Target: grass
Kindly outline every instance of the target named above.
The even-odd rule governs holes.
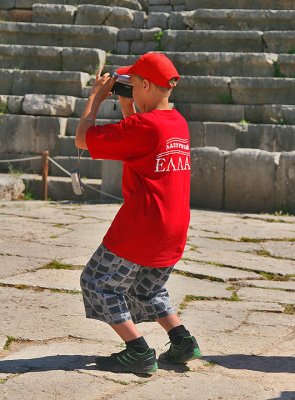
[[[10,347],[13,342],[16,342],[21,340],[19,339],[18,339],[12,336],[7,336],[7,339],[5,344],[3,348],[3,349],[7,351],[10,350]]]
[[[295,48],[292,48],[288,50],[288,54],[295,54]]]
[[[163,30],[160,31],[154,34],[154,39],[157,43],[157,46],[156,50],[158,51],[162,51],[163,49],[162,50],[161,40],[164,33]]]
[[[244,119],[240,121],[239,124],[243,126],[246,126],[250,123],[246,120]]]
[[[295,305],[293,304],[288,304],[286,305],[285,305],[283,313],[286,314],[290,315],[294,315],[295,313]]]
[[[70,264],[62,263],[61,262],[57,260],[54,260],[49,263],[43,266],[41,269],[48,269],[65,270],[74,270],[81,269],[81,267]]]
[[[4,384],[8,379],[9,378],[0,378],[0,384]]]
[[[220,102],[223,104],[234,104],[234,102],[233,98],[231,94],[220,94],[219,97]]]
[[[2,102],[0,104],[0,115],[5,114],[9,113],[8,112],[8,109],[7,104],[8,103]]]
[[[284,78],[287,76],[281,72],[279,63],[278,62],[274,62],[273,65],[273,76],[279,78]]]
[[[260,271],[259,274],[261,276],[265,279],[271,281],[288,281],[288,276],[286,275],[275,274],[273,273]]]

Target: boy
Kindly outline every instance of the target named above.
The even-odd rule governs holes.
[[[157,321],[168,333],[171,344],[169,350],[159,356],[159,361],[163,363],[185,363],[190,360],[201,356],[197,341],[184,326],[170,305],[168,293],[164,286],[174,266],[183,254],[190,217],[189,199],[190,179],[190,154],[188,126],[183,117],[174,109],[169,106],[169,97],[180,76],[172,63],[165,55],[159,53],[147,53],[139,58],[134,65],[120,68],[117,73],[130,75],[133,92],[131,99],[119,96],[124,119],[120,123],[95,126],[95,118],[100,105],[109,95],[116,79],[107,73],[101,77],[97,74],[96,80],[76,131],[76,147],[89,150],[92,158],[123,160],[122,190],[124,202],[102,242],[86,266],[81,276],[81,285],[87,318],[99,319],[109,324],[126,344],[126,349],[107,357],[97,357],[95,361],[99,369],[117,372],[152,373],[157,370],[155,350],[150,347],[137,329],[136,324],[143,321]],[[136,112],[134,102],[140,111]]]

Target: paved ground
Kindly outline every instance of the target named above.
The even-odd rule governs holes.
[[[105,354],[122,349],[122,343],[106,324],[85,319],[79,285],[81,269],[98,245],[117,210],[118,205],[78,205],[35,202],[4,202],[0,203],[1,245],[0,280],[0,396],[1,400],[100,400],[132,400],[139,398],[146,400],[226,400],[286,400],[295,399],[295,332],[294,327],[295,279],[295,217],[267,215],[251,215],[192,210],[191,226],[184,256],[168,283],[173,303],[186,324],[198,339],[204,358],[182,367],[167,369],[160,368],[150,379],[130,374],[115,374],[96,370],[93,361],[95,354]],[[146,323],[139,326],[148,341],[159,352],[166,348],[167,337],[156,324]]]

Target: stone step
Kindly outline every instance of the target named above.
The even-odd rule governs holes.
[[[294,30],[292,31],[282,31],[284,32],[273,31],[265,32],[263,36],[263,37],[265,44],[265,49],[267,52],[284,53],[295,54],[295,32]]]
[[[22,22],[32,22],[32,10],[30,9],[1,9],[1,1],[0,4],[0,19],[1,21]]]
[[[195,9],[194,11],[182,13],[184,23],[189,29],[202,30],[208,30],[212,29],[217,30],[240,30],[245,31],[249,30],[270,31],[283,30],[281,31],[294,30],[295,26],[295,10],[238,10],[228,9],[223,9],[216,10],[212,9]]]
[[[79,71],[92,74],[104,66],[106,59],[106,54],[104,50],[97,49],[64,47],[24,45],[8,45],[0,44],[0,58],[1,68],[27,70],[41,70],[74,71]]]
[[[226,0],[226,8],[239,9],[266,9],[291,10],[295,10],[295,5],[294,0]],[[201,8],[223,9],[225,4],[225,0],[185,0],[187,10],[193,10]]]
[[[252,124],[242,120],[240,123],[203,122],[189,122],[191,141],[191,147],[216,147],[222,150],[226,150],[231,151],[240,148],[250,148],[264,150],[270,152],[286,152],[293,151],[295,147],[295,126],[281,125]]]
[[[112,26],[120,28],[144,28],[145,25],[146,13],[142,11],[133,10],[128,8],[115,6],[95,5],[87,4],[76,7],[71,5],[49,4],[34,4],[32,8],[32,21],[36,23],[57,24],[64,24],[87,25],[99,26],[103,25],[108,26]]]
[[[236,122],[244,121],[249,123],[258,124],[294,125],[295,125],[295,105],[282,105],[278,104],[262,105],[244,105],[222,104],[199,104],[179,103],[175,106],[187,120],[193,121]]]
[[[68,123],[72,118],[80,117],[84,110],[87,100],[84,98],[78,98],[73,96],[59,95],[27,94],[24,96],[0,95],[0,108],[2,114],[15,114],[22,115],[20,114],[39,116],[51,116],[68,117]],[[122,115],[119,101],[114,99],[106,99],[101,105],[98,113],[97,120],[101,119],[104,120],[118,120],[122,118]],[[113,109],[116,104],[115,110]]]
[[[84,157],[84,152],[81,158],[79,166],[81,178],[85,178],[100,179],[102,178],[102,160],[94,160],[89,157]],[[78,167],[78,156],[57,156],[53,158],[55,161],[68,171],[70,172]],[[50,175],[55,176],[65,176],[65,172],[64,172],[54,164],[50,162]]]
[[[52,24],[30,23],[0,22],[0,36],[2,44],[33,45],[65,47],[93,48],[111,51],[115,51],[117,38],[118,28],[114,27],[74,25]]]
[[[66,200],[83,202],[88,201],[100,202],[100,193],[97,192],[89,188],[84,186],[84,191],[81,196],[77,196],[73,191],[70,177],[60,177],[48,176],[48,198],[53,201],[59,201]],[[26,193],[30,193],[34,199],[42,199],[42,176],[35,174],[24,174],[19,177],[24,181],[26,188]],[[102,181],[99,179],[84,179],[83,182],[94,187],[95,189],[99,190],[101,189]]]
[[[79,97],[83,96],[83,90],[89,80],[89,74],[75,71],[55,71],[33,70],[24,70],[0,69],[0,94],[15,95],[24,95],[28,93],[33,94],[52,94],[65,95]]]
[[[218,76],[271,77],[295,77],[295,54],[256,53],[220,52],[163,52],[174,64],[181,75],[204,76]],[[108,55],[104,71],[112,73],[122,66],[131,64],[135,62],[138,56],[129,57],[124,55],[120,59],[119,55],[112,56]]]
[[[42,4],[47,4],[72,5],[76,6],[82,4],[89,4],[109,6],[110,0],[0,0],[0,9],[31,9],[35,3]],[[136,10],[141,10],[142,8],[141,3],[137,0],[112,0],[112,5],[119,7],[125,7]]]
[[[190,76],[182,76],[176,88],[172,93],[170,98],[172,102],[177,104],[181,103],[230,104],[294,104],[295,88],[295,79],[289,78],[280,78],[258,77],[249,78],[239,77],[222,77]],[[85,97],[89,96],[91,88],[87,86],[83,92]]]

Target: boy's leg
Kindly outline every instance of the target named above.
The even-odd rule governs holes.
[[[131,319],[131,315],[125,300],[125,294],[129,289],[133,282],[140,266],[119,257],[108,251],[102,244],[93,255],[83,271],[80,280],[85,308],[87,318],[97,319],[108,323],[119,335],[126,343],[127,349],[117,354],[113,354],[109,357],[97,357],[96,361],[99,367],[118,372],[126,372],[147,373],[154,372],[157,368],[155,355],[155,351],[149,348],[143,337],[140,334]]]
[[[195,339],[185,327],[171,306],[167,290],[164,286],[168,279],[174,267],[157,268],[141,267],[138,272],[135,280],[133,284],[130,288],[126,296],[127,303],[132,315],[133,320],[137,323],[144,321],[156,321],[167,331],[171,344],[170,349],[159,357],[160,362],[173,363],[183,363],[201,356],[198,344]]]

